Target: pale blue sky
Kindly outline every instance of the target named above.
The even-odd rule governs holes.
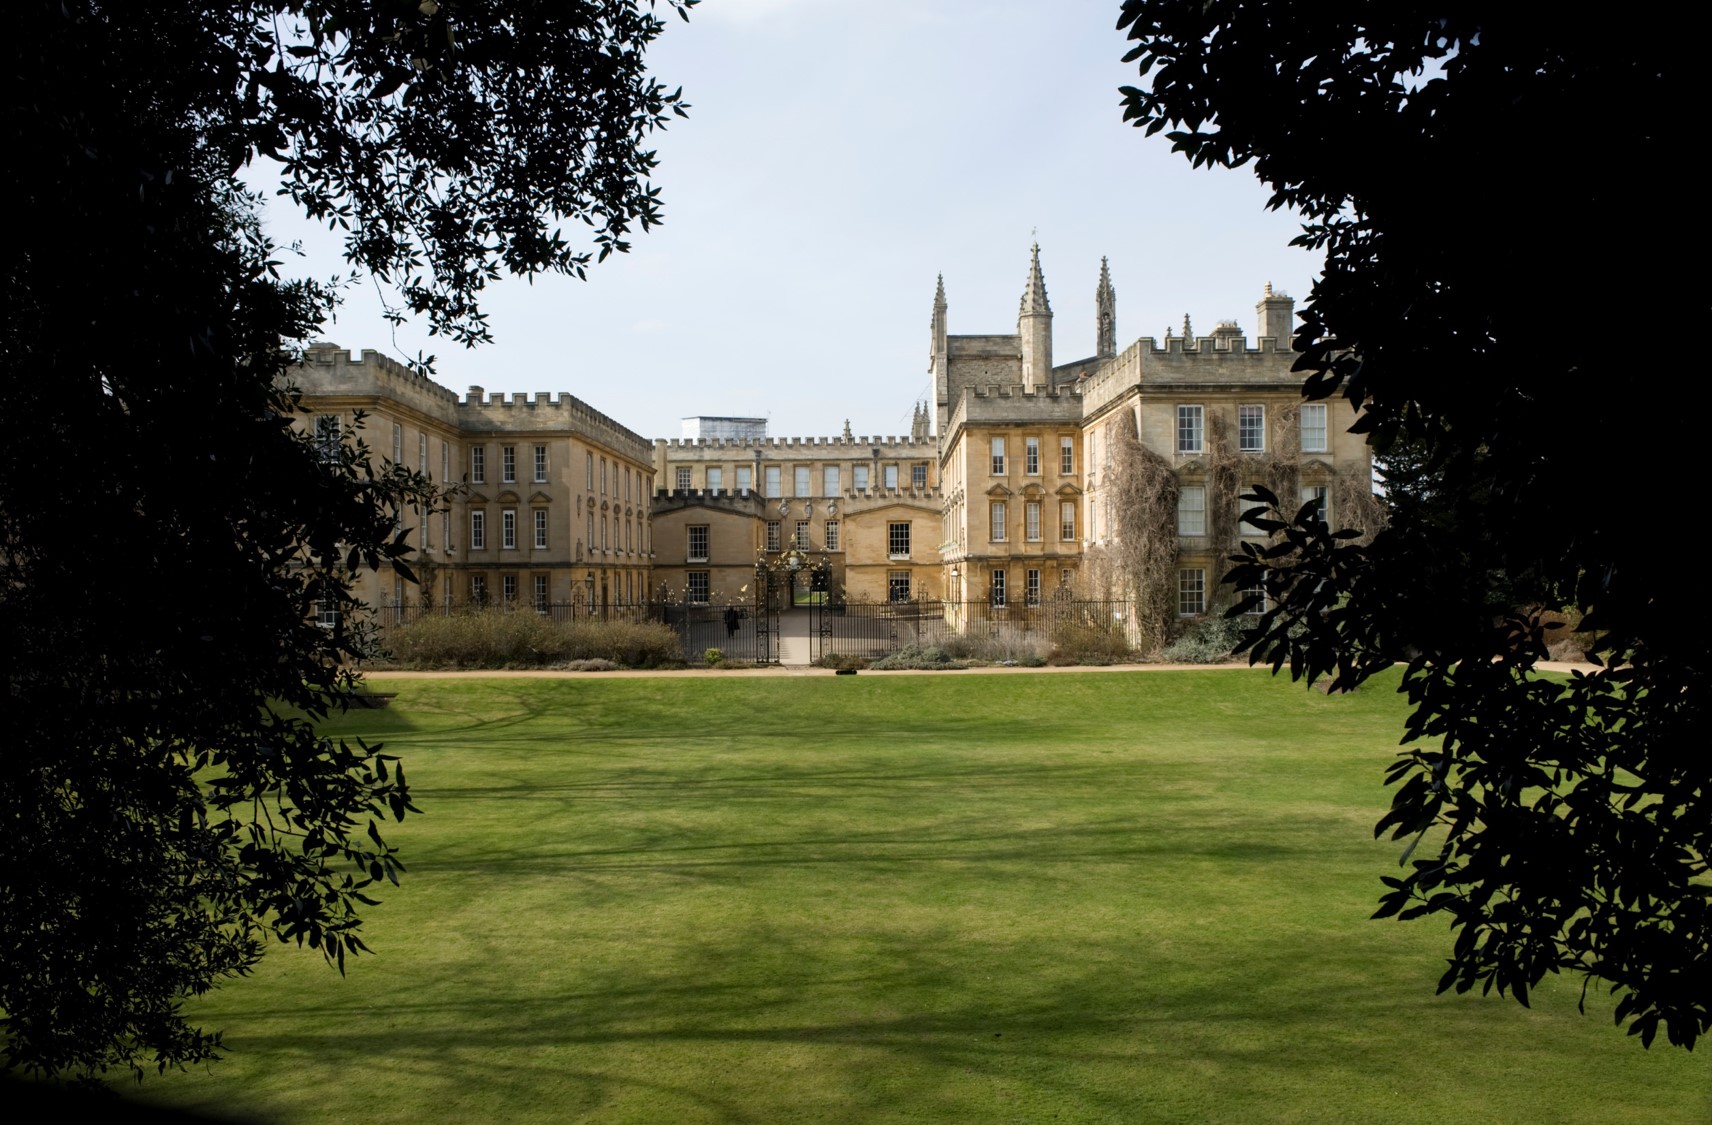
[[[1119,346],[1178,327],[1187,312],[1201,334],[1228,317],[1254,336],[1254,306],[1267,280],[1301,300],[1318,269],[1318,258],[1286,244],[1300,231],[1293,215],[1264,210],[1267,192],[1247,170],[1193,170],[1162,135],[1150,138],[1122,122],[1117,86],[1135,83],[1113,0],[866,0],[705,0],[686,24],[675,17],[649,54],[657,77],[684,90],[692,114],[657,137],[666,222],[579,280],[508,280],[487,292],[494,344],[471,351],[383,322],[371,289],[356,291],[322,338],[408,357],[420,350],[438,355],[437,379],[458,392],[475,383],[492,392],[569,391],[647,437],[677,437],[686,414],[767,415],[774,436],[837,434],[847,417],[857,434],[905,434],[914,402],[929,395],[928,330],[935,276],[944,273],[951,333],[1013,332],[1032,237],[1037,237],[1054,314],[1054,358],[1072,360],[1093,351],[1093,297],[1101,255],[1108,256],[1117,297]],[[277,211],[269,222],[277,241],[305,240],[308,272],[323,277],[338,269],[337,241]]]

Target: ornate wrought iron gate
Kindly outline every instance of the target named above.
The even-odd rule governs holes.
[[[810,662],[817,665],[830,650],[830,642],[833,632],[836,609],[832,603],[830,562],[823,557],[810,571],[809,630]]]
[[[755,580],[755,598],[752,661],[757,664],[779,663],[779,613],[777,593],[779,577],[764,561],[756,565]]]

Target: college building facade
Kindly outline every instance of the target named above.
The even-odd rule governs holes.
[[[1294,301],[1267,285],[1257,305],[1257,338],[1250,342],[1235,323],[1223,322],[1208,336],[1196,336],[1186,315],[1181,334],[1141,339],[1117,350],[1116,295],[1105,260],[1101,261],[1093,302],[1096,354],[1067,362],[1053,361],[1052,313],[1036,245],[1032,249],[1015,334],[952,335],[943,278],[935,293],[931,323],[931,357],[944,502],[942,561],[953,600],[1029,604],[1053,587],[1095,594],[1088,564],[1137,530],[1111,488],[1127,440],[1157,456],[1176,494],[1176,598],[1180,617],[1199,616],[1236,599],[1218,583],[1239,540],[1259,533],[1241,520],[1241,496],[1257,483],[1272,488],[1288,506],[1295,496],[1317,504],[1328,521],[1361,517],[1331,509],[1335,494],[1372,497],[1371,460],[1364,439],[1346,432],[1355,419],[1347,400],[1303,404],[1290,341]]]
[[[490,395],[475,385],[462,397],[379,353],[366,350],[357,357],[332,344],[316,343],[291,375],[308,413],[299,421],[323,441],[343,441],[354,432],[375,454],[420,471],[440,487],[454,487],[441,512],[415,514],[416,567],[421,585],[411,588],[391,574],[362,574],[355,591],[367,604],[383,609],[408,604],[527,603],[539,606],[628,607],[651,602],[653,447],[648,441],[571,395]]]
[[[790,595],[785,604],[807,600],[811,582],[823,582],[832,598],[853,601],[910,601],[944,596],[937,537],[941,507],[937,444],[929,433],[926,411],[918,406],[910,436],[872,437],[845,432],[835,437],[771,438],[760,432],[734,437],[691,437],[655,443],[655,470],[663,484],[654,501],[658,548],[655,562],[659,585],[669,596],[693,602],[748,600],[759,561],[772,566]]]
[[[330,440],[346,433],[360,410],[370,448],[458,489],[444,511],[419,522],[423,587],[415,594],[390,577],[368,577],[358,593],[372,605],[505,601],[604,609],[669,603],[754,604],[758,562],[774,571],[799,603],[821,587],[832,600],[1027,606],[1064,589],[1087,595],[1098,560],[1135,528],[1112,484],[1122,451],[1145,446],[1176,493],[1176,599],[1180,616],[1196,617],[1232,600],[1219,586],[1229,552],[1255,529],[1241,523],[1238,496],[1255,483],[1320,506],[1333,523],[1355,515],[1337,510],[1340,497],[1371,497],[1371,461],[1345,400],[1303,404],[1290,341],[1294,302],[1267,286],[1257,305],[1256,336],[1251,342],[1233,322],[1197,337],[1187,316],[1181,332],[1117,347],[1116,294],[1103,259],[1094,293],[1095,355],[1055,363],[1050,303],[1037,247],[1032,247],[1014,333],[952,335],[943,277],[934,294],[929,328],[934,402],[918,404],[908,436],[856,436],[773,437],[761,418],[687,418],[683,437],[649,441],[571,395],[490,395],[473,386],[463,398],[373,351],[354,357],[329,343],[312,346],[294,378],[309,412],[303,421]]]

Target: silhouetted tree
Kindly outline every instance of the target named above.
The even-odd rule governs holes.
[[[476,298],[500,271],[577,273],[659,218],[645,138],[683,105],[645,73],[642,54],[663,25],[631,0],[579,4],[344,0],[119,5],[96,0],[29,0],[7,11],[4,207],[13,222],[0,290],[0,617],[8,731],[0,751],[0,1009],[7,1067],[52,1075],[179,1065],[211,1056],[219,1039],[183,1019],[182,1001],[252,967],[269,937],[316,946],[336,965],[363,948],[358,908],[402,867],[376,826],[412,808],[403,770],[378,747],[321,738],[315,723],[350,698],[362,624],[346,580],[357,567],[408,567],[401,515],[434,499],[424,479],[372,456],[358,434],[321,442],[294,428],[289,366],[335,298],[327,287],[284,279],[237,173],[257,157],[278,159],[292,201],[346,231],[351,262],[397,289],[399,314],[426,313],[434,329],[470,343],[488,334]],[[568,218],[592,233],[579,247],[557,229]]]
[[[1229,580],[1242,589],[1265,583],[1277,601],[1253,638],[1253,657],[1348,688],[1404,657],[1410,743],[1391,772],[1394,806],[1379,824],[1420,856],[1382,898],[1379,916],[1447,915],[1457,935],[1441,988],[1496,987],[1522,1001],[1546,974],[1569,970],[1614,988],[1617,1020],[1649,1045],[1660,1028],[1685,1047],[1712,1026],[1712,816],[1708,648],[1688,574],[1671,569],[1704,466],[1696,432],[1708,392],[1678,365],[1704,348],[1707,300],[1683,286],[1683,249],[1705,242],[1705,220],[1690,175],[1692,36],[1540,18],[1533,9],[1459,3],[1205,4],[1197,0],[1126,0],[1121,18],[1147,86],[1123,90],[1126,117],[1152,133],[1163,130],[1196,165],[1247,165],[1307,222],[1299,242],[1327,254],[1296,339],[1308,398],[1344,394],[1390,475],[1391,526],[1365,547],[1292,510],[1276,514],[1277,545],[1249,550]],[[1602,668],[1564,683],[1533,674],[1548,641],[1535,607],[1583,608]]]

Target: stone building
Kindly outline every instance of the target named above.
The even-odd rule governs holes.
[[[805,438],[690,438],[655,442],[654,467],[662,486],[654,499],[657,580],[667,597],[694,602],[749,599],[758,559],[777,564],[792,551],[828,565],[830,592],[852,600],[891,601],[943,596],[937,539],[939,520],[938,456],[925,409],[919,409],[909,437],[856,437],[846,428],[842,436]],[[793,576],[793,590],[798,600],[810,593],[807,569]]]
[[[361,435],[377,454],[425,473],[438,485],[464,484],[443,512],[417,520],[419,590],[390,575],[365,574],[359,579],[357,595],[378,608],[423,600],[439,604],[498,601],[611,608],[646,602],[651,588],[651,497],[654,491],[652,448],[648,441],[571,395],[489,395],[473,385],[464,398],[372,350],[357,357],[330,343],[314,344],[292,376],[310,413],[302,422],[330,439],[350,432],[357,411],[365,415]]]
[[[313,346],[296,377],[318,430],[338,435],[364,410],[370,447],[441,482],[465,485],[446,512],[419,523],[424,592],[410,591],[390,576],[365,578],[361,596],[381,607],[423,597],[443,603],[493,600],[615,608],[659,601],[753,602],[756,563],[807,562],[792,578],[792,601],[807,599],[812,565],[823,563],[830,593],[849,601],[946,601],[1008,608],[1033,604],[1057,591],[1130,593],[1093,582],[1096,563],[1138,530],[1132,504],[1115,502],[1116,451],[1151,450],[1160,498],[1176,495],[1174,528],[1167,510],[1155,536],[1175,543],[1174,603],[1185,618],[1211,612],[1234,595],[1218,586],[1228,557],[1254,529],[1241,523],[1238,496],[1254,483],[1323,507],[1334,522],[1360,517],[1340,504],[1371,506],[1371,463],[1347,402],[1302,403],[1289,344],[1294,302],[1266,286],[1252,343],[1230,322],[1198,337],[1185,316],[1182,332],[1117,348],[1116,293],[1103,259],[1094,292],[1095,355],[1055,363],[1052,313],[1037,245],[1031,251],[1014,333],[952,335],[943,277],[932,301],[930,361],[935,400],[917,407],[908,436],[856,436],[770,438],[764,418],[687,417],[682,438],[648,441],[569,394],[492,396],[473,386],[464,399],[373,351],[356,358],[328,343]]]
[[[1371,464],[1364,440],[1347,432],[1354,414],[1345,400],[1303,404],[1289,340],[1294,302],[1267,287],[1257,307],[1259,337],[1250,343],[1235,324],[1220,324],[1210,336],[1195,336],[1186,315],[1182,335],[1140,339],[1118,352],[1115,289],[1102,259],[1094,300],[1096,355],[1055,364],[1052,349],[1052,313],[1036,245],[1031,254],[1014,335],[951,335],[943,278],[936,289],[931,320],[931,360],[943,491],[943,582],[953,599],[1003,605],[1036,602],[1048,588],[1075,586],[1089,555],[1122,536],[1127,512],[1114,509],[1108,482],[1124,416],[1133,423],[1141,444],[1168,462],[1178,492],[1176,598],[1180,615],[1198,616],[1233,597],[1218,587],[1227,555],[1255,529],[1241,523],[1238,496],[1257,483],[1330,509],[1335,496],[1371,497]]]
[[[934,379],[942,479],[946,482],[942,521],[944,580],[954,601],[984,601],[998,607],[1038,603],[1044,594],[1073,584],[1082,553],[1082,402],[1077,385],[1078,371],[1090,361],[1053,368],[1051,314],[1037,248],[1033,248],[1015,335],[951,335],[948,331],[948,306],[941,278],[933,302],[930,371]]]

